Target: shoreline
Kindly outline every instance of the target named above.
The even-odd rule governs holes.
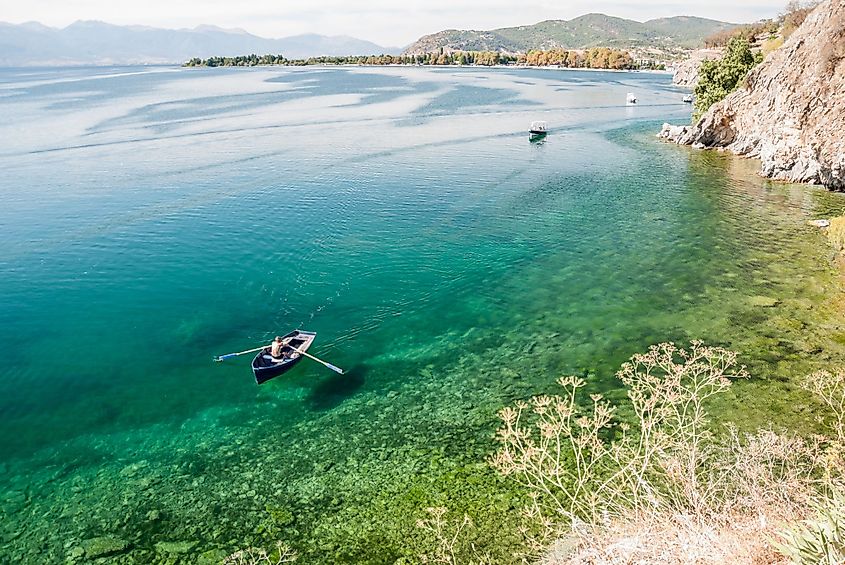
[[[337,64],[322,63],[310,65],[280,65],[274,64],[245,66],[233,65],[209,66],[200,65],[194,66],[179,65],[179,68],[192,69],[223,69],[276,68],[370,68],[425,68],[448,69],[511,69],[561,71],[605,72],[616,73],[645,74],[673,75],[673,71],[644,69],[613,69],[543,66],[519,65],[414,65],[392,64],[381,65],[373,64],[361,64],[355,63]]]

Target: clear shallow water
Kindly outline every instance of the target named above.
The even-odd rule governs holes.
[[[685,121],[689,114],[667,76],[556,71],[425,69],[156,69],[0,70],[0,194],[0,335],[5,363],[0,371],[1,549],[15,561],[73,561],[85,539],[112,534],[130,545],[115,560],[140,563],[212,561],[241,546],[289,539],[310,563],[389,563],[414,555],[425,542],[412,526],[427,506],[446,505],[478,521],[477,540],[505,554],[517,536],[500,525],[521,502],[521,494],[486,468],[497,409],[518,398],[549,389],[561,373],[587,374],[592,385],[620,397],[612,373],[624,359],[658,341],[701,339],[735,348],[758,378],[735,388],[718,413],[749,427],[769,423],[809,427],[814,406],[792,383],[804,370],[843,361],[840,288],[823,239],[804,222],[845,209],[842,197],[807,187],[771,184],[754,176],[754,163],[657,143],[652,135],[664,120]],[[293,326],[319,332],[313,351],[349,371],[343,378],[304,361],[295,371],[260,388],[253,384],[247,358],[215,366],[212,355],[249,348]],[[547,119],[552,132],[544,143],[529,144],[524,129],[534,119]],[[189,553],[173,554],[155,543],[189,541]],[[641,105],[624,107],[625,92],[637,92]]]

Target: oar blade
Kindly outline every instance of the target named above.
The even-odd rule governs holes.
[[[221,362],[226,359],[242,355],[256,352],[261,350],[269,346],[263,346],[244,351],[222,355],[214,357],[213,361],[217,362]]]

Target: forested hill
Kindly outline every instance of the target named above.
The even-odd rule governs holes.
[[[535,49],[583,49],[597,46],[620,48],[650,47],[668,49],[691,48],[702,46],[704,38],[716,32],[735,27],[735,24],[695,17],[681,16],[651,20],[644,23],[602,14],[589,14],[570,20],[548,20],[533,25],[505,28],[488,31],[458,30],[447,30],[422,37],[405,50],[405,54],[417,54],[443,50],[525,52]]]

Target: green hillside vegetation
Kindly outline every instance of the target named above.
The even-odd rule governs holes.
[[[495,32],[470,31],[450,29],[423,38],[414,44],[424,46],[415,50],[414,46],[405,50],[405,54],[411,54],[435,52],[442,48],[452,51],[483,51],[490,50],[513,53],[517,53],[522,51],[519,44]],[[490,49],[490,46],[498,46],[494,49]]]
[[[693,118],[695,122],[714,104],[722,100],[739,87],[748,74],[763,58],[762,53],[752,51],[751,45],[745,37],[736,37],[729,40],[723,59],[706,61],[701,64],[699,75],[699,80],[695,88],[695,112]]]
[[[548,20],[531,25],[497,29],[489,31],[447,30],[421,38],[406,50],[406,54],[435,51],[441,48],[448,50],[462,50],[469,49],[525,53],[531,50],[566,49],[584,49],[595,47],[629,48],[633,47],[690,48],[703,46],[705,37],[734,28],[735,24],[694,17],[679,17],[656,19],[644,23],[602,14],[588,14],[571,20]]]
[[[547,47],[561,47],[575,49],[603,46],[623,46],[648,42],[652,35],[642,24],[630,20],[598,14],[589,14],[569,21],[555,20],[546,21],[530,26],[524,26],[495,30],[495,33],[524,48],[528,46]]]
[[[683,16],[664,18],[651,20],[646,23],[651,29],[660,32],[663,36],[684,47],[693,48],[701,47],[703,38],[714,33],[714,29],[717,31],[735,29],[737,25],[697,17]]]

